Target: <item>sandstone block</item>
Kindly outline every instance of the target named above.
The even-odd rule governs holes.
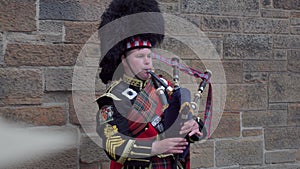
[[[98,28],[98,23],[94,22],[83,22],[85,23],[77,22],[65,22],[64,27],[65,25],[65,30],[66,34],[65,37],[65,41],[75,43],[86,43],[86,42],[93,34],[97,32]],[[100,46],[99,47],[100,49]]]
[[[285,34],[289,33],[289,20],[287,19],[271,19],[247,18],[244,22],[244,32],[249,33],[268,33],[281,34]]]
[[[264,133],[265,141],[265,146],[266,150],[274,150],[293,149],[298,149],[300,146],[300,127],[274,127],[272,128],[266,128]]]
[[[76,1],[67,1],[45,0],[41,0],[40,3],[40,10],[39,19],[46,20],[60,20],[91,21],[96,21],[100,20],[100,16],[104,11],[105,6],[108,1],[95,0],[91,1],[82,1],[84,0]]]
[[[251,1],[247,0],[242,0],[238,1],[234,0],[229,0],[227,1],[220,1],[221,5],[221,14],[224,15],[244,16],[257,16],[259,13],[259,1],[255,0]]]
[[[262,129],[243,129],[242,134],[243,137],[249,137],[258,136],[262,136],[263,134]]]
[[[47,68],[45,74],[45,90],[48,91],[71,91],[72,89],[72,83],[73,69],[69,68]]]
[[[240,135],[240,127],[241,129],[240,122],[240,113],[236,112],[223,112],[221,119],[216,129],[213,133],[212,138],[218,138],[235,137],[239,137]]]
[[[299,169],[300,164],[299,166],[299,164],[269,164],[271,165],[257,166],[244,166],[240,168],[243,169],[284,169],[282,168],[287,169]]]
[[[266,162],[267,164],[282,163],[295,162],[296,160],[296,151],[294,150],[286,150],[281,151],[276,151],[270,152],[266,152],[265,157]]]
[[[288,58],[287,69],[292,72],[295,72],[300,73],[300,62],[299,58],[300,54],[300,50],[292,50],[288,52],[288,56],[287,56]]]
[[[216,156],[215,154],[216,162],[216,166],[218,167],[234,165],[254,165],[254,164],[258,165],[263,164],[263,142],[260,140],[250,139],[244,140],[225,140],[217,141],[216,144]]]
[[[300,47],[300,36],[296,35],[292,36],[286,35],[277,35],[279,36],[274,36],[273,42],[274,48],[289,49],[299,49]]]
[[[206,0],[184,0],[182,3],[182,12],[185,13],[193,13],[210,14],[220,14],[220,5],[218,1],[219,0],[204,1]]]
[[[59,21],[55,21],[41,20],[39,23],[39,31],[43,33],[54,34],[62,34],[63,32],[63,22]]]
[[[267,99],[268,101],[267,94],[267,89],[266,85],[260,84],[251,84],[247,85],[227,85],[227,94],[226,99],[225,110],[257,110],[266,109],[267,107]]]
[[[284,9],[289,10],[298,10],[300,9],[299,2],[300,1],[294,0],[273,0],[273,4],[274,8]]]
[[[266,111],[255,111],[243,112],[242,117],[242,123],[243,127],[256,127],[275,126],[285,126],[287,123],[287,111],[285,110],[270,110]]]
[[[36,107],[32,106],[33,107],[20,107],[4,108],[0,108],[0,116],[4,118],[5,119],[11,120],[17,122],[21,122],[33,125],[40,126],[46,126],[57,125],[61,126],[66,124],[66,116],[67,112],[66,111],[66,107],[62,106],[40,106]]]
[[[252,83],[250,84],[255,83],[253,84],[257,83],[261,83],[266,84],[268,83],[268,78],[269,74],[265,72],[246,72],[242,74],[244,75],[243,80],[245,83]]]
[[[71,66],[75,64],[77,58],[82,46],[80,45],[45,45],[25,44],[8,44],[4,58],[5,63],[10,66]]]
[[[41,104],[42,102],[42,98],[43,94],[42,90],[42,75],[40,70],[38,69],[28,69],[6,68],[0,68],[0,106],[8,105],[27,104]]]
[[[268,93],[270,102],[295,102],[300,101],[300,97],[298,93],[300,92],[300,79],[298,75],[297,74],[281,73],[270,74],[270,78],[269,83],[270,84]]]
[[[213,141],[207,141],[203,143],[196,143],[192,144],[190,149],[191,153],[191,168],[204,168],[213,167],[214,165],[214,160],[212,160],[214,157],[214,145]]]
[[[249,35],[233,34],[229,34],[225,36],[224,41],[224,59],[252,59],[250,60],[256,59],[260,60],[265,59],[271,59],[272,57],[272,37],[268,35]]]
[[[36,1],[34,0],[21,1],[17,0],[3,0],[1,1],[0,12],[0,31],[18,31],[27,32],[36,31]]]
[[[229,17],[220,17],[208,16],[204,16],[203,19],[202,29],[208,31],[228,32],[240,32],[242,28],[242,24],[240,19],[239,18]]]
[[[288,125],[291,126],[300,126],[300,104],[298,103],[289,103],[288,106]]]
[[[271,9],[262,9],[261,12],[261,16],[264,18],[289,18],[289,11],[279,10],[275,9],[277,10]],[[264,0],[267,1],[271,1],[269,0]]]
[[[275,61],[271,60],[273,61],[247,61],[243,62],[243,67],[244,71],[255,72],[269,72],[273,71],[276,72],[287,71],[287,65],[286,61]]]

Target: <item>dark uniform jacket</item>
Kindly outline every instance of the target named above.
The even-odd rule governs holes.
[[[163,155],[151,156],[151,149],[152,143],[156,140],[162,139],[157,130],[151,123],[156,118],[162,116],[162,108],[156,94],[151,81],[142,81],[124,76],[122,80],[112,83],[106,92],[97,101],[99,107],[99,111],[97,115],[97,132],[102,139],[103,146],[107,155],[112,161],[111,168],[134,168],[133,165],[137,168],[141,167],[142,168],[158,168],[162,166],[169,166],[171,167],[173,156],[172,154],[168,155]]]
[[[174,161],[175,157],[173,154],[159,155],[151,156],[151,146],[154,141],[164,139],[165,135],[163,123],[165,119],[162,110],[162,106],[151,81],[143,81],[131,78],[125,75],[124,75],[123,79],[112,83],[105,93],[97,99],[99,110],[97,114],[97,132],[102,139],[102,143],[106,153],[111,160],[111,168],[158,168],[171,169],[177,167]],[[169,111],[179,111],[180,105],[180,100],[179,102],[175,100],[175,106],[169,106]]]

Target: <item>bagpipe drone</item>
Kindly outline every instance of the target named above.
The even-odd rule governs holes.
[[[191,143],[205,139],[208,139],[210,136],[210,132],[212,116],[212,87],[210,82],[210,78],[213,73],[207,69],[204,73],[179,63],[179,59],[177,58],[168,59],[158,54],[153,53],[153,58],[165,63],[166,64],[173,67],[173,85],[171,86],[166,83],[157,75],[152,71],[148,71],[152,78],[153,79],[157,94],[158,95],[163,106],[164,115],[164,119],[163,123],[165,131],[164,135],[167,137],[178,137],[176,136],[184,137]],[[179,70],[187,74],[196,78],[201,78],[202,80],[199,85],[196,93],[192,101],[191,97],[191,93],[188,89],[180,87],[179,82]],[[183,123],[194,118],[199,124],[199,128],[203,135],[199,136],[195,134],[190,137],[188,135],[184,136],[178,134]],[[206,104],[203,121],[199,114],[199,108],[198,103],[203,94],[204,90],[207,85],[209,86],[206,102]],[[184,153],[179,155],[179,159],[184,159],[188,152],[187,149]],[[174,99],[175,96],[178,99]]]

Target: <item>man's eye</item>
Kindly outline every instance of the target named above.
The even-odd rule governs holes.
[[[154,57],[154,53],[150,53],[148,56],[148,58],[153,58]]]

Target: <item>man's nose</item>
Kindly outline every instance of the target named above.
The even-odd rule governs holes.
[[[151,60],[151,58],[147,57],[145,57],[144,62],[146,65],[150,64]]]

